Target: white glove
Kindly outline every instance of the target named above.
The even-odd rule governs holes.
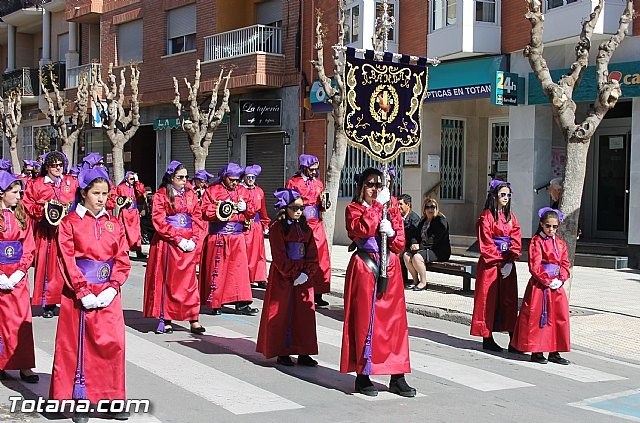
[[[132,175],[134,176],[134,181],[137,181],[135,182],[139,181],[138,175],[136,174]]]
[[[113,287],[109,287],[98,294],[97,299],[98,307],[107,307],[113,300],[117,294],[117,290]]]
[[[563,285],[563,282],[556,278],[554,278],[549,286],[550,289],[555,290],[559,288]]]
[[[304,273],[302,273],[294,280],[293,285],[296,286],[303,284],[308,281],[308,275]]]
[[[0,290],[13,290],[13,286],[8,277],[4,274],[3,274],[1,275],[0,276]]]
[[[385,187],[380,191],[377,194],[376,201],[383,205],[387,203],[390,199],[390,193],[389,189]]]
[[[506,263],[500,270],[500,272],[503,278],[507,278],[511,273],[513,268],[513,264],[511,263]]]
[[[188,250],[189,244],[189,240],[185,239],[187,238],[182,238],[178,245],[178,246],[181,250],[186,252],[191,250]]]
[[[81,298],[81,302],[84,308],[88,310],[97,308],[99,306],[98,299],[93,293],[91,293]]]
[[[186,250],[184,251],[190,252],[196,249],[196,244],[193,240],[189,239],[188,242],[188,246]]]
[[[8,279],[11,284],[12,287],[14,287],[24,278],[25,274],[24,272],[20,270],[16,270]]]
[[[240,199],[237,204],[237,208],[239,212],[244,212],[247,208],[246,202],[244,200]]]
[[[386,219],[382,219],[380,223],[379,228],[379,232],[383,234],[385,234],[389,237],[393,237],[395,234],[395,232],[390,221]]]
[[[264,236],[268,236],[269,234],[269,229],[264,229],[263,232]]]

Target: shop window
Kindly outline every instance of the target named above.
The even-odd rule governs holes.
[[[431,0],[431,27],[432,31],[440,29],[449,26],[455,25],[457,20],[457,0]]]
[[[475,19],[477,22],[481,22],[496,23],[496,0],[476,0],[475,5]]]
[[[131,63],[141,62],[143,59],[143,23],[142,19],[132,21],[118,25],[117,40],[117,61],[119,66],[124,66]]]
[[[362,150],[348,144],[346,154],[345,163],[342,171],[338,196],[341,197],[352,198],[355,193],[357,181],[355,177],[369,167],[378,168],[382,168],[382,164],[374,160]],[[391,189],[392,195],[398,195],[402,193],[402,170],[404,162],[404,155],[402,152],[394,161],[389,164],[390,167],[394,167],[396,171],[396,179],[394,185]]]
[[[440,168],[441,190],[441,199],[446,200],[464,200],[464,168],[465,162],[464,158],[465,146],[465,124],[464,120],[456,119],[442,119],[441,124],[441,164]]]
[[[567,5],[573,3],[577,2],[579,0],[547,0],[547,10]]]
[[[196,5],[192,4],[187,6],[171,10],[167,13],[168,27],[168,41],[167,54],[170,55],[197,49],[196,48]]]

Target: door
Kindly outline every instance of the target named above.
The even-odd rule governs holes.
[[[265,194],[268,215],[273,219],[276,213],[273,207],[275,203],[274,191],[285,186],[285,148],[283,145],[283,137],[282,133],[264,134],[248,135],[246,139],[246,165],[258,164],[262,167],[262,171],[256,180],[256,184],[262,188]]]
[[[597,135],[595,149],[595,162],[597,171],[595,177],[595,192],[593,204],[594,228],[594,236],[598,238],[627,239],[628,225],[629,162],[629,132],[613,128],[600,131]]]
[[[509,134],[509,122],[490,122],[490,131],[489,172],[488,176],[489,176],[493,179],[497,179],[507,181]]]

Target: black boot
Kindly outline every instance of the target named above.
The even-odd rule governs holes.
[[[314,295],[315,305],[318,307],[325,307],[329,306],[329,303],[325,300],[322,298],[322,294],[316,294]]]
[[[392,375],[389,386],[389,392],[394,393],[401,396],[409,398],[415,397],[417,392],[415,388],[409,386],[406,381],[404,374],[399,374],[397,375]]]
[[[368,375],[364,375],[358,374],[355,381],[355,391],[364,395],[374,397],[378,395],[378,391],[371,381]]]
[[[491,335],[490,337],[484,338],[483,339],[483,349],[496,352],[500,352],[504,350],[495,342],[495,341]]]

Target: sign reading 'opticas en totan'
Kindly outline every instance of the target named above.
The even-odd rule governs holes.
[[[240,100],[239,127],[264,127],[281,126],[282,104],[282,99],[262,99],[260,100]]]

